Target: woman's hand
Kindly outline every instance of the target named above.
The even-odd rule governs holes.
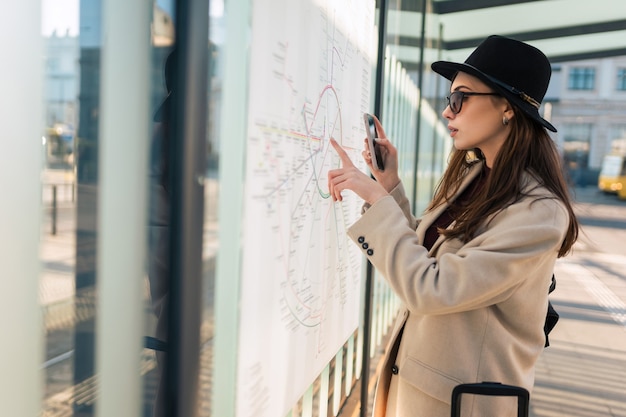
[[[328,171],[328,182],[329,188],[333,201],[342,201],[341,191],[345,190],[351,190],[361,197],[363,200],[371,205],[388,194],[381,184],[374,180],[372,178],[355,167],[347,153],[335,140],[331,138],[330,142],[337,152],[341,160],[341,168]]]
[[[369,150],[367,139],[364,140],[364,148],[362,155],[372,174],[387,192],[391,192],[400,182],[398,171],[398,155],[397,150],[388,139],[379,120],[374,116],[375,127],[379,137],[375,141],[380,148],[384,163],[384,171],[379,171],[374,168],[372,164],[372,156]]]

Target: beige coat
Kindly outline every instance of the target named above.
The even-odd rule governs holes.
[[[359,246],[404,304],[394,328],[376,389],[374,416],[385,416],[385,410],[394,410],[386,417],[449,417],[452,388],[459,383],[495,381],[524,387],[530,391],[533,385],[535,362],[545,346],[543,327],[548,302],[547,297],[557,253],[565,236],[569,220],[566,208],[528,174],[524,190],[531,195],[511,205],[491,218],[470,242],[439,239],[429,253],[422,245],[426,230],[446,207],[440,207],[418,219],[411,217],[408,201],[401,185],[366,210],[358,221],[350,227],[348,234]],[[464,416],[483,417],[516,415],[514,399],[503,400],[470,396],[463,400]],[[478,164],[472,168],[459,192],[476,177],[482,166]],[[404,328],[401,339],[397,335]]]

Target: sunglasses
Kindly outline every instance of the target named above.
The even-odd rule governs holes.
[[[499,96],[499,93],[492,92],[488,93],[474,92],[454,91],[448,96],[446,98],[448,102],[448,105],[453,114],[457,114],[461,111],[463,102],[465,97],[472,96]]]

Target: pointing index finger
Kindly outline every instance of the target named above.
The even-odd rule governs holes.
[[[343,166],[345,167],[349,166],[353,166],[353,164],[349,156],[343,148],[334,138],[330,138],[331,145],[332,145],[337,152],[341,160]]]

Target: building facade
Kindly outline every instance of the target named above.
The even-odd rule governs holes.
[[[613,151],[624,151],[624,143],[626,139],[626,56],[567,62],[554,65],[553,76],[546,98],[551,108],[551,120],[558,130],[556,138],[570,172],[571,180],[577,185],[596,185],[598,176],[604,155]]]

